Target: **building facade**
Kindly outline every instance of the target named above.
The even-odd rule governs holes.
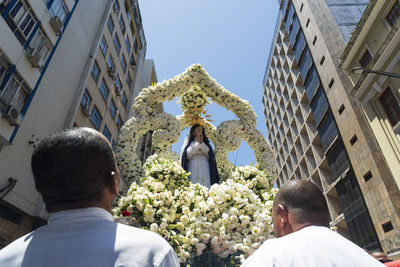
[[[390,239],[400,231],[399,216],[399,192],[392,189],[396,183],[363,114],[362,110],[355,100],[347,95],[346,88],[351,87],[351,82],[338,66],[340,57],[344,50],[352,32],[369,1],[357,1],[281,0],[280,11],[263,83],[264,91],[263,102],[265,117],[270,139],[275,151],[278,173],[277,186],[291,179],[309,179],[322,190],[327,200],[331,218],[331,226],[336,227],[337,231],[362,247],[369,249],[379,249],[396,254],[400,244],[395,249],[389,248],[384,240]]]
[[[115,143],[119,129],[128,118],[133,97],[137,95],[135,83],[137,74],[143,66],[146,49],[146,43],[137,0],[1,0],[0,6],[0,114],[0,247],[44,223],[47,216],[42,199],[36,191],[30,167],[30,158],[36,143],[44,137],[61,129],[76,126],[92,127],[103,133],[111,142]]]
[[[400,186],[400,77],[390,77],[391,73],[400,73],[400,19],[400,1],[378,1],[374,0],[370,2],[343,53],[340,66],[349,74],[353,87],[348,88],[348,94],[357,99],[361,106],[383,154],[397,185],[391,190],[399,190]],[[400,243],[400,234],[393,232],[393,239]],[[396,249],[392,242],[388,242],[389,251]],[[358,69],[361,73],[351,73],[354,68]],[[382,72],[389,72],[389,76]]]

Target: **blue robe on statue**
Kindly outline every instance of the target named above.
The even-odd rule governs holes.
[[[188,171],[192,172],[196,172],[188,178],[195,183],[199,183],[207,187],[211,186],[212,184],[219,183],[219,177],[214,154],[213,150],[209,142],[205,141],[205,142],[201,144],[194,140],[192,142],[188,142],[185,147],[182,153],[181,158],[181,163],[183,168]],[[203,158],[203,160],[208,160],[208,164],[209,174],[203,175],[206,177],[193,177],[193,175],[199,175],[196,170],[191,170],[193,164],[190,164],[190,160],[195,161],[195,160],[201,162]],[[207,155],[201,155],[201,153],[194,153],[196,154],[193,158],[188,156],[188,149],[195,149],[193,150],[199,149],[199,145],[204,147],[204,144],[208,149]],[[200,178],[210,179],[210,181],[206,181],[202,182]],[[204,152],[204,148],[202,151]],[[200,168],[201,170],[201,165]]]

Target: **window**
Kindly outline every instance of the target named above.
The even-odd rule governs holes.
[[[91,72],[92,76],[97,83],[99,76],[99,68],[97,62],[95,61],[92,67]]]
[[[112,118],[114,119],[116,114],[116,109],[115,104],[113,100],[110,101],[110,107],[109,105],[110,109],[110,113]]]
[[[8,106],[13,105],[20,113],[24,108],[31,90],[22,78],[18,73],[14,72],[2,91],[0,93],[0,111],[4,113]]]
[[[129,13],[127,6],[125,9],[127,10],[126,14],[128,22],[132,19],[131,18],[130,11]]]
[[[311,102],[316,92],[316,91],[320,86],[320,81],[317,70],[316,70],[315,66],[312,66],[312,67],[308,74],[304,83],[305,88],[306,92],[306,95],[309,101]]]
[[[84,107],[89,107],[92,100],[91,96],[90,96],[88,91],[87,90],[86,88],[85,90],[81,100],[81,106]]]
[[[284,20],[285,20],[285,24],[287,29],[291,26],[293,18],[294,13],[295,15],[295,10],[293,4],[290,4],[288,9]]]
[[[126,81],[130,89],[132,82],[132,80],[129,73],[127,73],[126,77]]]
[[[392,7],[386,16],[386,19],[392,27],[395,24],[400,15],[400,1],[398,0],[396,0]]]
[[[130,58],[130,65],[135,67],[136,66],[136,62],[134,57],[133,54],[132,54]]]
[[[116,75],[115,79],[114,80],[116,89],[121,89],[122,88],[121,83],[121,79],[120,81],[119,75]]]
[[[109,94],[109,90],[105,82],[103,81],[105,80],[102,80],[99,88],[100,91],[102,96],[103,96],[103,98],[106,102],[107,98],[108,94]]]
[[[122,120],[120,116],[118,116],[116,122],[116,126],[117,124],[118,129],[120,129],[122,125]]]
[[[52,48],[52,46],[49,40],[46,35],[42,29],[39,29],[36,33],[29,45],[28,49],[27,50],[28,54],[32,54],[35,50],[39,52],[40,53],[40,57],[42,61],[46,61],[47,57],[49,53]]]
[[[127,67],[126,60],[125,59],[123,55],[122,55],[120,59],[121,65],[124,72],[125,74]]]
[[[135,38],[133,46],[134,48],[135,53],[138,53],[139,49],[139,45],[137,39]]]
[[[122,13],[119,18],[119,22],[121,29],[121,30],[124,34],[125,32],[126,27],[124,21],[123,20]]]
[[[56,16],[60,18],[64,24],[69,12],[63,0],[54,0],[49,10],[52,16]]]
[[[318,131],[323,148],[325,150],[330,146],[332,142],[338,134],[338,131],[333,117],[331,112],[329,112],[325,117],[318,127]]]
[[[289,34],[289,39],[291,44],[294,45],[297,35],[300,29],[300,23],[297,17],[298,16],[296,16],[293,21],[291,30]]]
[[[90,120],[93,124],[97,130],[101,127],[100,126],[102,118],[96,106],[93,109],[92,114],[91,112]]]
[[[400,121],[400,106],[398,102],[396,100],[390,88],[388,87],[379,98],[379,100],[387,115],[390,122],[393,127],[397,125]]]
[[[118,1],[119,0],[114,0],[113,7],[114,10],[118,15],[120,8]]]
[[[103,55],[105,56],[106,53],[108,48],[107,44],[104,37],[103,37],[100,42],[100,48],[102,52]]]
[[[106,124],[105,126],[104,124],[103,134],[111,143],[111,133],[108,128]]]
[[[115,33],[113,41],[114,41],[114,45],[117,52],[119,54],[121,48],[119,40],[117,34]]]
[[[127,49],[128,53],[132,52],[131,51],[131,46],[130,41],[128,36],[127,34],[125,41],[125,42]]]
[[[355,242],[358,245],[369,250],[380,248],[377,236],[372,222],[364,201],[362,195],[359,185],[353,171],[351,169],[343,180],[342,178],[335,187],[339,198],[339,203],[344,215],[349,232],[351,241]]]
[[[363,68],[367,67],[370,62],[372,58],[372,56],[368,49],[366,49],[362,57],[360,58],[359,63]]]
[[[37,19],[33,12],[31,8],[25,0],[18,0],[14,7],[11,10],[9,14],[6,19],[8,25],[15,35],[18,40],[21,44],[21,45],[25,45],[26,41],[28,37],[32,31],[37,21]]]
[[[294,48],[294,55],[297,61],[298,63],[299,61],[301,56],[305,48],[306,44],[305,38],[303,33],[301,29],[298,34]]]
[[[3,84],[4,80],[9,69],[10,69],[11,65],[3,53],[0,50],[0,86]],[[2,88],[0,87],[0,92]]]
[[[328,103],[324,92],[322,88],[323,87],[320,87],[317,93],[312,101],[310,105],[313,114],[314,120],[316,125],[318,125],[325,113],[328,108]]]
[[[107,65],[109,69],[113,69],[115,66],[113,61],[111,57],[111,55],[109,55],[107,61]]]
[[[299,69],[300,71],[300,75],[303,81],[305,81],[308,73],[312,65],[312,57],[310,51],[308,47],[306,47],[303,53],[303,54],[298,62]]]
[[[111,34],[112,34],[114,27],[114,23],[111,17],[111,14],[107,22],[107,24]]]
[[[127,99],[125,92],[124,92],[121,99],[121,103],[122,103],[125,109],[126,109],[127,103],[128,102]]]
[[[138,25],[139,23],[139,17],[136,10],[135,6],[132,5],[132,9],[135,20]]]

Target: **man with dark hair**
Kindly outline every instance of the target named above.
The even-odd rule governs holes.
[[[291,266],[310,267],[324,266],[325,267],[336,266],[340,267],[353,266],[381,266],[383,265],[372,257],[362,249],[350,241],[340,235],[329,229],[329,212],[325,198],[319,189],[314,184],[309,181],[303,180],[295,180],[285,183],[278,192],[274,200],[273,207],[273,219],[275,235],[279,238],[268,240],[251,256],[241,265],[246,267],[259,266],[282,266],[287,267]]]
[[[15,241],[0,251],[0,266],[97,266],[179,266],[177,258],[171,246],[160,236],[152,232],[112,222],[111,203],[118,193],[119,177],[119,172],[111,146],[107,139],[101,133],[89,128],[75,128],[60,132],[43,139],[35,149],[32,157],[31,164],[37,190],[41,193],[47,209],[51,214],[48,224]]]

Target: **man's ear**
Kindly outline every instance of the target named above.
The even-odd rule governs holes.
[[[278,204],[276,208],[276,212],[279,216],[279,222],[277,223],[283,223],[283,225],[287,223],[288,221],[288,211],[284,205],[280,204]]]
[[[111,174],[112,177],[111,188],[110,188],[112,193],[116,196],[119,194],[119,178],[117,174],[115,173],[117,172],[112,171]]]

